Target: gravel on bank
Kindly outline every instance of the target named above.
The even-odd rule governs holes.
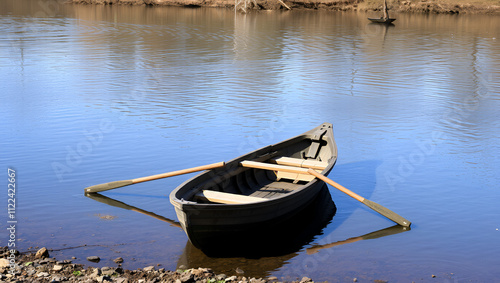
[[[211,269],[207,268],[180,269],[175,271],[170,271],[163,268],[158,269],[154,266],[150,266],[134,270],[127,270],[120,267],[120,257],[114,260],[118,263],[118,267],[91,267],[80,264],[71,263],[73,259],[57,259],[50,256],[49,251],[45,248],[41,248],[35,253],[20,253],[14,250],[9,250],[8,247],[2,247],[0,251],[0,282],[72,282],[103,283],[107,282],[128,283],[134,282],[143,283],[169,282],[176,283],[221,283],[228,282],[255,283],[278,282],[278,278],[274,277],[264,278],[249,278],[242,276],[228,276],[224,274],[215,274]],[[304,277],[301,280],[293,281],[299,283],[313,282],[310,278]],[[90,263],[97,261],[97,257],[86,258]]]

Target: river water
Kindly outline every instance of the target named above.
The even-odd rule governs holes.
[[[340,13],[328,11],[261,11],[242,15],[226,9],[71,5],[49,0],[2,0],[0,7],[0,33],[1,161],[6,181],[8,167],[16,171],[16,241],[18,250],[47,246],[58,259],[78,258],[73,262],[86,263],[86,256],[101,256],[100,266],[114,266],[113,258],[123,256],[125,269],[159,264],[168,269],[204,266],[232,276],[238,266],[248,276],[275,276],[285,281],[307,276],[317,281],[342,282],[384,280],[395,282],[499,282],[500,226],[500,82],[500,17],[480,15],[398,15],[394,26],[371,25],[366,18],[377,13]],[[177,219],[167,197],[171,191],[190,176],[180,176],[126,187],[102,193],[115,201],[114,206],[84,196],[83,189],[89,185],[156,174],[230,159],[257,148],[300,134],[324,122],[333,123],[340,156],[330,177],[359,194],[389,208],[413,222],[411,231],[374,232],[393,226],[392,222],[330,187],[337,212],[315,236],[294,251],[281,255],[209,257],[190,245],[182,230],[164,221]],[[2,245],[7,245],[7,218],[2,215]],[[1,197],[7,197],[7,181]],[[296,237],[292,229],[287,237]]]

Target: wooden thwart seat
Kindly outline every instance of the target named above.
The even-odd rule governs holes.
[[[328,165],[328,164],[329,163],[315,160],[309,160],[297,158],[283,157],[279,157],[281,158],[276,158],[272,159],[273,162],[280,165],[294,166],[295,167],[308,168],[324,170]]]
[[[245,204],[265,201],[266,199],[264,198],[235,194],[216,191],[202,190],[196,194],[196,197],[216,203],[229,204]]]
[[[306,172],[310,168],[311,168],[317,171],[323,171],[328,165],[328,163],[320,161],[286,157],[281,157],[270,160],[279,165],[271,164],[266,164],[271,170],[275,169],[274,171],[278,180],[283,178],[284,179],[294,180],[294,182],[303,181],[309,182],[316,177]],[[243,195],[207,190],[202,190],[196,194],[196,197],[210,202],[226,204],[245,204],[265,201],[266,198]],[[241,165],[252,164],[254,165],[249,167],[258,168],[258,165],[263,163],[248,161],[244,161]],[[287,165],[294,169],[290,171],[284,170]]]
[[[304,181],[307,182],[312,181],[315,177],[311,175],[307,174],[302,174],[286,172],[279,171],[275,171],[275,174],[277,178],[276,181],[278,181],[282,179],[293,180],[294,185],[300,181]]]
[[[297,167],[304,168],[311,168],[317,170],[324,170],[329,163],[315,160],[310,160],[295,158],[284,157],[277,158],[270,160],[276,164]],[[294,180],[294,184],[299,181],[304,181],[308,182],[313,180],[315,177],[309,174],[300,174],[296,173],[279,171],[275,171],[278,180],[285,179]]]

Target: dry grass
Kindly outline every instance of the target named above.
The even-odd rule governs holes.
[[[486,13],[500,13],[500,0],[387,0],[388,5],[390,10],[404,12],[423,12],[446,13],[472,13],[479,12]],[[359,9],[364,10],[381,10],[383,6],[383,0],[367,0],[359,2]]]
[[[390,12],[429,13],[456,13],[463,14],[472,13],[495,14],[500,15],[500,0],[387,0]],[[360,10],[363,11],[380,11],[383,7],[383,0],[282,0],[287,4],[291,5],[293,9],[298,9],[302,8],[311,9],[326,9],[340,11]],[[159,5],[193,5],[193,3],[203,6],[220,7],[232,7],[234,0],[67,0],[74,3],[103,4],[110,4],[115,3],[119,4],[140,5],[144,5],[144,3]],[[283,5],[277,0],[256,0],[261,8],[274,10],[283,8]]]
[[[432,2],[448,4],[452,5],[453,4],[468,4],[487,5],[500,5],[500,1],[498,0],[436,0],[432,1],[429,2]]]

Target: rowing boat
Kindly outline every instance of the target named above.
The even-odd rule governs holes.
[[[256,168],[255,164],[266,164],[272,166],[311,168],[326,176],[333,168],[337,159],[337,149],[334,139],[332,125],[326,122],[319,126],[302,134],[279,143],[261,148],[227,162],[224,166],[206,171],[186,181],[176,188],[170,195],[170,201],[174,206],[178,220],[193,245],[201,249],[208,247],[218,240],[225,238],[229,235],[282,221],[299,213],[312,202],[325,183],[309,174],[294,173],[283,171]]]
[[[390,24],[397,19],[393,18],[385,18],[381,17],[383,18],[368,18],[371,22],[385,24]]]
[[[390,24],[397,19],[393,18],[390,18],[389,16],[387,2],[388,1],[384,0],[383,11],[384,13],[382,17],[378,18],[367,18],[371,21],[375,23],[386,24]]]

